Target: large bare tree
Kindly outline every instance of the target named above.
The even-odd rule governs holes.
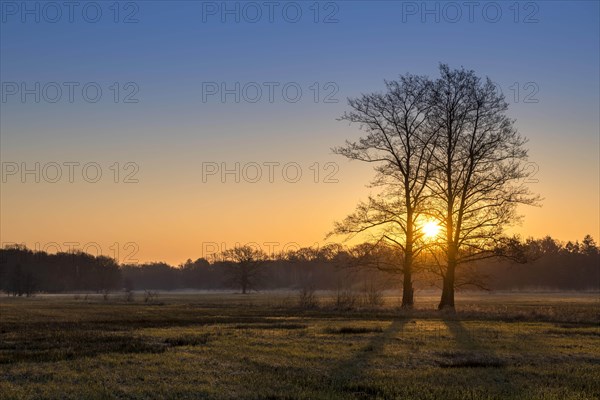
[[[352,110],[344,114],[340,119],[359,125],[366,133],[357,142],[347,141],[345,145],[333,149],[334,153],[342,155],[350,159],[374,164],[376,175],[372,185],[383,189],[380,193],[359,204],[355,212],[341,222],[336,223],[333,233],[338,234],[354,235],[369,231],[373,234],[376,244],[387,243],[398,247],[402,256],[397,262],[396,270],[402,274],[403,286],[402,307],[412,307],[414,303],[413,284],[413,274],[416,256],[423,250],[418,220],[426,209],[428,198],[427,185],[431,170],[432,153],[437,135],[436,128],[430,122],[432,87],[431,81],[424,76],[406,75],[395,81],[386,81],[386,92],[367,94],[348,101]]]
[[[484,258],[498,256],[499,242],[506,227],[518,220],[517,204],[535,204],[539,199],[530,192],[526,185],[528,175],[526,141],[515,129],[513,120],[506,115],[507,104],[490,79],[481,79],[472,71],[463,69],[451,69],[443,63],[440,67],[440,77],[435,82],[432,93],[429,117],[432,124],[438,127],[439,136],[433,151],[433,169],[426,184],[436,200],[430,204],[430,211],[439,220],[444,232],[442,246],[444,257],[440,264],[443,281],[442,293],[439,308],[454,308],[454,295],[457,266]]]

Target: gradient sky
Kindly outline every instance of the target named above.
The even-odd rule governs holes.
[[[345,216],[369,193],[370,167],[332,156],[330,148],[359,135],[357,128],[335,120],[347,108],[345,98],[383,89],[383,81],[408,72],[436,76],[439,62],[470,68],[496,82],[507,97],[519,131],[529,138],[530,157],[537,181],[530,187],[545,198],[542,208],[521,209],[526,219],[512,231],[527,236],[551,235],[561,240],[580,239],[587,233],[600,237],[599,98],[600,9],[598,1],[564,2],[479,2],[470,19],[469,10],[459,2],[461,16],[444,2],[426,4],[433,13],[421,14],[421,2],[369,1],[297,2],[282,9],[289,2],[277,2],[271,23],[267,8],[261,6],[263,17],[253,24],[254,11],[241,2],[227,2],[229,9],[240,8],[239,23],[233,14],[221,15],[222,2],[137,1],[121,3],[116,24],[112,1],[91,4],[84,19],[81,1],[70,22],[67,8],[54,24],[55,10],[41,2],[27,2],[29,8],[39,7],[39,23],[35,14],[21,15],[21,2],[2,2],[0,37],[0,76],[3,98],[0,104],[1,154],[4,173],[12,162],[33,169],[37,161],[51,173],[51,163],[99,163],[103,174],[98,183],[85,182],[78,166],[71,184],[64,165],[61,181],[36,183],[32,174],[22,184],[20,174],[5,176],[1,189],[0,240],[51,249],[50,244],[98,249],[123,261],[163,260],[174,263],[206,255],[217,243],[226,248],[251,241],[280,251],[286,243],[306,245],[322,242],[333,222]],[[271,184],[264,166],[261,181],[236,183],[231,175],[224,184],[218,176],[202,177],[205,162],[233,164],[279,162]],[[255,103],[216,95],[202,99],[206,81],[228,84],[279,82],[271,103],[264,85],[262,99]],[[50,85],[38,104],[32,96],[9,95],[13,82],[33,89],[35,84],[78,82],[72,103],[65,88],[57,103],[47,101],[55,95]],[[90,81],[102,87],[102,96],[97,103],[85,102],[80,88]],[[302,97],[295,103],[283,100],[281,86],[292,81],[302,88]],[[281,165],[297,162],[303,177],[294,184],[283,179]],[[136,183],[123,183],[126,163],[137,164]],[[336,182],[325,183],[327,162],[337,163]],[[133,86],[139,88],[136,104],[122,102]],[[116,184],[111,166],[117,161],[122,172]],[[334,87],[336,104],[322,101]],[[103,11],[97,23],[92,23],[96,4]],[[113,101],[114,81],[120,88],[118,103]],[[123,18],[133,12],[137,23],[123,23]],[[314,163],[319,163],[319,183],[314,183]],[[297,8],[303,11],[298,22],[292,23]],[[314,99],[315,81],[320,89],[318,103]],[[322,23],[329,14],[338,22]],[[135,243],[137,254],[127,259],[134,247],[127,243]],[[314,22],[317,7],[319,23]]]

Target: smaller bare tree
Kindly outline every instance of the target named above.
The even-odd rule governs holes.
[[[144,302],[148,303],[152,303],[156,297],[157,298],[159,295],[159,291],[145,290],[144,297]]]
[[[260,279],[263,265],[268,259],[268,255],[259,249],[256,249],[250,246],[237,246],[233,248],[224,251],[220,254],[225,263],[226,272],[228,277],[229,283],[241,289],[244,295],[250,290],[255,289]]]
[[[128,302],[133,302],[135,298],[134,293],[132,290],[128,289],[126,289],[124,295],[124,300]]]
[[[308,282],[304,282],[298,290],[298,304],[300,308],[305,309],[313,309],[319,307],[319,301],[315,292],[314,286]]]

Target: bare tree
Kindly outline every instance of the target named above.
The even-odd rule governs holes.
[[[352,236],[369,231],[374,237],[376,244],[383,242],[395,246],[401,250],[395,270],[401,274],[403,279],[402,307],[412,307],[414,303],[413,276],[416,258],[423,248],[422,236],[418,221],[423,214],[428,197],[427,184],[431,170],[432,153],[431,149],[435,147],[436,131],[428,121],[432,106],[430,101],[432,86],[430,80],[422,76],[404,75],[397,81],[386,81],[386,93],[365,94],[358,98],[348,100],[352,111],[345,113],[340,119],[358,124],[367,133],[356,142],[347,141],[345,145],[333,149],[334,153],[342,155],[350,159],[374,164],[376,175],[371,185],[384,188],[379,194],[358,205],[356,211],[341,222],[336,223],[332,233]]]
[[[438,260],[443,281],[442,294],[439,308],[454,308],[454,291],[457,283],[456,270],[458,265],[486,258],[498,256],[499,241],[506,227],[519,219],[516,210],[518,204],[535,205],[540,198],[531,194],[525,183],[528,176],[526,141],[514,128],[514,121],[506,116],[508,106],[489,78],[482,80],[472,71],[463,68],[452,70],[443,63],[440,67],[441,77],[436,81],[434,86],[429,117],[439,130],[439,136],[433,151],[433,171],[426,184],[437,201],[431,203],[431,212],[443,225],[444,237],[442,245],[445,260]]]
[[[222,258],[226,263],[227,273],[230,283],[240,288],[245,295],[248,290],[254,289],[260,277],[262,265],[267,261],[268,257],[262,250],[254,248],[250,246],[237,246],[233,248],[226,250],[221,253]]]

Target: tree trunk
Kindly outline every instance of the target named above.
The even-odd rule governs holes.
[[[412,308],[414,304],[414,293],[412,283],[412,268],[413,260],[412,247],[412,243],[407,240],[403,270],[403,287],[402,308]],[[413,236],[410,233],[409,236]]]
[[[454,295],[455,275],[455,271],[457,263],[457,247],[454,240],[454,234],[453,207],[449,203],[446,218],[446,234],[447,256],[447,268],[443,278],[443,285],[441,298],[438,306],[438,310],[449,309],[454,310]],[[449,174],[448,181],[452,181]],[[450,191],[448,198],[452,197]]]
[[[454,310],[455,305],[454,301],[455,283],[455,276],[456,260],[448,260],[448,264],[447,268],[446,273],[443,278],[443,286],[441,298],[438,308],[439,310],[448,309]]]
[[[405,271],[403,279],[403,291],[402,304],[402,308],[413,308],[414,304],[414,291],[412,285],[412,271]]]
[[[242,294],[246,294],[249,281],[248,277],[248,273],[246,265],[241,264],[243,265],[240,265],[241,271],[241,278]]]
[[[403,287],[402,308],[412,308],[414,304],[414,292],[412,284],[413,260],[414,223],[413,218],[413,212],[412,208],[408,207],[407,212],[407,222],[404,264],[403,267]],[[410,197],[407,191],[406,196],[407,205],[408,203],[409,205]],[[407,180],[405,184],[407,188],[409,184]]]

